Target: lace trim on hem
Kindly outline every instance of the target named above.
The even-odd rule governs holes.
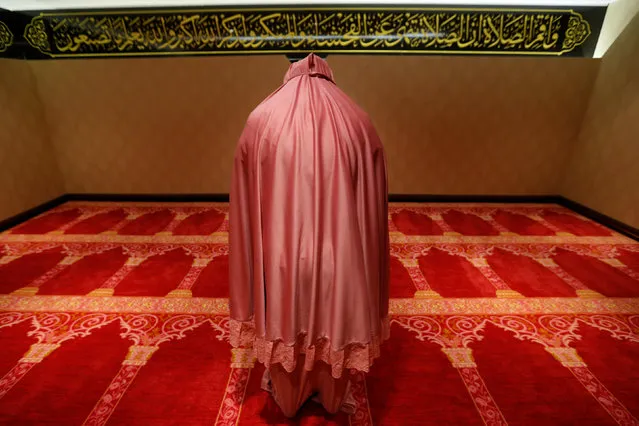
[[[332,370],[332,376],[337,379],[342,376],[344,369],[368,372],[375,359],[380,356],[380,345],[389,338],[390,332],[389,317],[381,321],[381,336],[372,336],[371,341],[366,343],[349,343],[343,349],[337,350],[333,349],[330,340],[326,338],[320,338],[309,344],[306,333],[299,334],[294,345],[286,344],[280,340],[276,341],[271,341],[255,335],[255,329],[253,321],[243,322],[231,319],[229,324],[230,330],[230,342],[233,347],[252,347],[257,360],[268,368],[271,364],[280,364],[289,373],[294,371],[300,354],[305,354],[304,370],[311,371],[316,361],[321,361],[330,365]]]

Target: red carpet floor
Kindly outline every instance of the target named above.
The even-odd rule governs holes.
[[[426,204],[395,204],[391,206],[392,276],[392,336],[370,374],[353,384],[359,410],[352,416],[326,417],[316,404],[310,402],[295,421],[286,421],[260,386],[262,368],[245,352],[232,353],[228,341],[227,205],[206,203],[162,204],[67,203],[0,236],[0,424],[31,425],[229,425],[300,424],[407,425],[476,424],[577,425],[639,425],[639,244],[555,205]]]

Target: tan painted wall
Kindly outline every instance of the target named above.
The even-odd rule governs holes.
[[[35,80],[27,63],[22,61],[0,60],[0,220],[8,218],[59,196],[64,192],[63,184],[51,145],[47,138],[43,109],[38,99]]]
[[[329,56],[338,84],[369,112],[386,146],[389,161],[390,191],[394,193],[437,194],[538,194],[559,193],[630,224],[639,226],[638,120],[639,114],[639,17],[634,20],[601,61],[581,59],[414,56]],[[25,63],[0,60],[0,119],[4,130],[0,139],[0,219],[67,192],[164,193],[227,193],[235,144],[248,113],[280,84],[288,64],[282,56],[50,61]],[[59,174],[47,143],[51,142],[64,177]]]
[[[639,1],[635,0],[616,0],[608,5],[604,21],[597,42],[596,48],[593,56],[600,59],[606,52],[639,11]]]
[[[397,193],[480,194],[544,194],[556,192],[569,144],[576,137],[599,62],[583,59],[416,56],[328,56],[338,84],[370,114],[384,142],[389,158],[390,192]],[[56,61],[32,62],[50,124],[50,130],[69,192],[156,193],[194,192],[228,193],[234,146],[249,112],[280,84],[289,62],[282,56]]]
[[[639,16],[637,14],[603,58],[580,134],[573,148],[562,189],[564,195],[632,226],[639,227]]]
[[[582,119],[588,94],[597,71],[598,61],[581,59],[465,57],[352,57],[331,59],[339,80],[346,91],[370,113],[380,133],[389,157],[390,193],[440,194],[546,194],[555,192],[560,179],[567,146],[576,136]]]
[[[193,58],[57,61],[32,62],[31,66],[37,77],[49,121],[49,131],[56,149],[68,192],[113,193],[227,193],[235,143],[250,111],[281,82],[287,63],[282,57],[232,57],[228,58]]]

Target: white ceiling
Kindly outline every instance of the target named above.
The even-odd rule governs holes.
[[[236,6],[243,6],[316,5],[354,5],[371,6],[375,5],[392,7],[397,4],[412,6],[446,5],[455,6],[499,6],[504,7],[517,6],[605,6],[617,0],[399,0],[395,2],[391,0],[307,0],[303,1],[297,0],[0,0],[0,8],[13,10],[81,9],[122,8],[151,7],[191,7]]]

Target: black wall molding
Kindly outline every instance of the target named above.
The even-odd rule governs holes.
[[[0,56],[25,59],[92,58],[250,54],[294,54],[302,52],[335,53],[531,55],[592,57],[607,7],[548,8],[458,7],[353,7],[281,6],[277,7],[168,8],[156,9],[106,10],[0,11]]]
[[[400,203],[404,202],[429,203],[521,203],[559,204],[559,197],[552,195],[471,195],[425,194],[389,194],[389,201]]]
[[[444,203],[527,203],[556,204],[567,208],[579,214],[633,239],[639,242],[639,229],[633,227],[562,196],[556,195],[436,195],[414,194],[389,194],[389,202]],[[229,194],[75,194],[64,195],[31,209],[7,219],[0,221],[0,232],[10,229],[53,208],[70,201],[127,202],[229,202]]]
[[[6,219],[0,221],[0,232],[3,232],[29,220],[65,203],[70,200],[66,194],[61,196],[51,200]]]
[[[159,203],[164,202],[168,203],[175,202],[229,202],[229,194],[212,194],[204,193],[182,194],[121,194],[99,193],[91,193],[87,194],[81,193],[71,193],[66,195],[66,201],[108,202],[154,202]]]
[[[607,227],[633,239],[639,242],[639,229],[622,222],[579,203],[559,195],[557,203],[584,216]]]

